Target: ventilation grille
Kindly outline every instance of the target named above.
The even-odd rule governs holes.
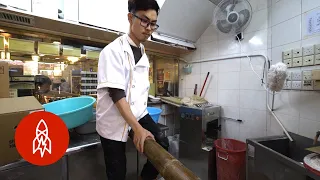
[[[0,21],[4,21],[12,23],[25,25],[32,26],[34,25],[34,19],[31,17],[24,16],[15,14],[14,13],[0,12]]]

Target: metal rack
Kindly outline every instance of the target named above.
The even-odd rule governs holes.
[[[81,76],[81,81],[80,86],[81,84],[80,90],[80,94],[82,95],[97,94],[97,84],[98,86],[97,72],[83,71],[80,72]]]

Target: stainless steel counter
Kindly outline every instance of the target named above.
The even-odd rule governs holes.
[[[77,152],[86,150],[88,148],[92,148],[101,144],[100,143],[99,135],[95,133],[95,134],[82,135],[78,135],[74,133],[70,133],[70,140],[69,147],[66,152],[65,156],[69,155],[70,154],[77,153]],[[1,166],[0,168],[0,172],[16,168],[23,166],[25,166],[32,165],[23,159],[19,160],[21,161],[17,161],[4,166]]]
[[[290,136],[295,140],[292,142],[285,136],[273,136],[251,139],[247,139],[248,149],[246,157],[247,159],[247,170],[248,180],[265,179],[273,179],[278,180],[282,179],[299,180],[320,180],[320,177],[307,170],[303,165],[303,158],[312,152],[310,152],[305,149],[313,146],[313,139],[307,138],[300,135],[289,132]]]
[[[99,135],[97,133],[84,135],[79,135],[74,133],[70,133],[70,143],[69,147],[66,152],[66,155],[72,154],[77,152],[85,150],[87,148],[92,148],[92,146],[97,146],[101,144]]]

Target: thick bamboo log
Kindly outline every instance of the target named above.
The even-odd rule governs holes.
[[[176,159],[155,141],[148,138],[145,142],[144,149],[144,153],[147,157],[148,159],[154,166],[158,171],[163,178],[167,180],[200,180],[200,178],[196,176],[193,172],[186,168],[181,162]]]

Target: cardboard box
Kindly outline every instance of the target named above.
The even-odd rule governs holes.
[[[12,98],[18,97],[18,91],[19,90],[10,88],[9,91],[9,97]]]
[[[0,90],[0,98],[9,98],[9,66],[7,62],[1,62],[0,60],[0,85],[1,83]]]
[[[38,101],[35,97],[31,96],[25,96],[27,97],[7,98],[0,98],[0,148],[0,166],[8,164],[21,159],[21,157],[15,147],[14,137],[15,135],[15,129],[19,123],[24,117],[32,112],[39,111],[43,111],[44,109],[42,105]]]

